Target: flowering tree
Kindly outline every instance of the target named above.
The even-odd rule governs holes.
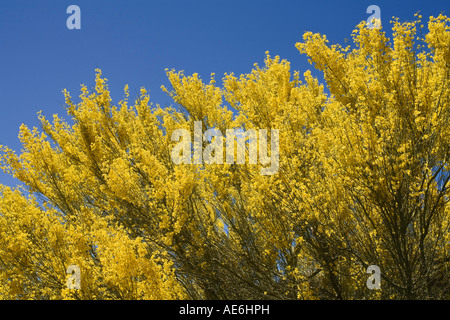
[[[114,105],[100,69],[96,74],[95,89],[91,92],[83,85],[77,104],[65,90],[68,121],[56,115],[51,120],[39,113],[42,129],[20,127],[21,154],[2,146],[0,157],[3,169],[25,183],[26,189],[0,187],[0,297],[11,299],[327,299],[367,299],[371,298],[414,299],[446,299],[450,298],[449,257],[450,62],[450,18],[441,15],[429,18],[428,31],[424,36],[420,16],[413,22],[393,21],[393,39],[389,39],[381,28],[367,28],[365,21],[353,33],[353,46],[329,45],[325,36],[307,32],[296,46],[323,73],[329,93],[310,72],[291,72],[289,62],[267,54],[264,67],[256,65],[251,73],[239,76],[227,73],[220,88],[212,75],[208,84],[196,74],[188,76],[174,70],[166,70],[172,88],[163,88],[173,99],[178,108],[163,108],[152,104],[146,89],[131,103],[126,85],[123,100]],[[249,142],[245,163],[173,163],[172,154],[178,142],[171,138],[175,130],[184,129],[191,133],[200,122],[201,130],[268,129],[279,130],[278,172],[268,175],[260,174],[264,163],[250,161]],[[381,271],[381,289],[369,290],[366,285],[368,265],[377,265]],[[68,289],[66,269],[70,265],[80,266],[81,289]],[[226,144],[232,137],[199,141],[203,151],[219,140]],[[218,147],[211,153],[225,160],[226,150]]]

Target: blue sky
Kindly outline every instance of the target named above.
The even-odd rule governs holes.
[[[171,99],[159,89],[162,84],[168,85],[164,68],[184,70],[186,74],[199,73],[201,77],[207,80],[212,72],[216,73],[216,79],[220,80],[225,72],[239,74],[250,72],[254,62],[262,65],[266,50],[273,56],[277,55],[290,61],[292,69],[303,72],[311,68],[305,56],[299,54],[295,46],[305,31],[321,32],[333,43],[343,43],[350,35],[356,24],[370,16],[366,11],[368,6],[374,4],[380,6],[383,25],[386,28],[393,15],[403,20],[411,20],[418,10],[425,17],[441,13],[450,14],[450,4],[448,0],[416,1],[345,0],[341,1],[259,0],[190,0],[74,0],[70,1],[54,0],[25,1],[21,0],[1,0],[0,8],[0,143],[19,151],[18,129],[23,122],[31,127],[38,125],[36,112],[41,109],[45,115],[64,114],[62,89],[66,88],[74,98],[78,95],[80,84],[93,85],[95,68],[101,68],[108,81],[114,102],[121,100],[124,85],[129,83],[131,96],[135,96],[142,86],[150,91],[151,101],[163,106],[172,104]],[[65,26],[68,15],[65,10],[72,4],[81,7],[81,30],[70,30]],[[16,181],[0,172],[0,184],[15,185]]]

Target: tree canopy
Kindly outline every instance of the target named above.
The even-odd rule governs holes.
[[[450,147],[450,17],[430,17],[426,29],[418,15],[413,22],[392,21],[392,39],[380,28],[368,28],[363,21],[352,33],[353,44],[346,47],[330,44],[324,35],[307,32],[296,46],[324,76],[325,85],[307,72],[292,71],[289,61],[266,54],[263,67],[256,64],[250,73],[241,75],[225,74],[220,87],[213,76],[205,83],[198,74],[186,75],[181,71],[167,70],[171,88],[161,87],[176,102],[172,108],[152,104],[145,89],[131,102],[127,85],[122,100],[116,104],[112,101],[106,80],[97,69],[93,90],[83,84],[77,100],[64,90],[67,120],[55,114],[51,119],[39,113],[41,128],[21,126],[19,136],[22,146],[20,154],[2,145],[0,156],[1,168],[21,181],[25,187],[0,187],[0,299],[450,299],[449,255],[450,241],[449,167]],[[277,129],[279,133],[279,168],[275,174],[261,175],[262,163],[174,163],[170,155],[177,142],[170,138],[176,129],[192,131],[199,121],[203,130],[217,129],[224,133],[229,129]],[[368,265],[377,265],[381,271],[381,289],[369,290],[366,285]],[[70,265],[80,266],[81,289],[68,289],[66,269]]]

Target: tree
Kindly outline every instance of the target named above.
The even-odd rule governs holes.
[[[40,113],[41,130],[23,125],[19,130],[23,149],[20,155],[2,146],[2,168],[25,184],[27,189],[0,188],[0,298],[74,299],[359,299],[382,298],[405,299],[449,299],[449,237],[450,75],[450,18],[441,15],[428,21],[428,34],[421,38],[421,17],[408,23],[393,22],[393,40],[388,39],[384,31],[361,23],[353,33],[354,48],[329,45],[325,36],[306,32],[297,47],[323,74],[329,93],[310,72],[292,72],[288,61],[266,54],[265,65],[239,77],[227,73],[220,88],[213,77],[207,84],[196,74],[188,76],[174,70],[166,70],[172,88],[163,88],[173,99],[178,107],[164,108],[152,104],[144,88],[131,105],[127,85],[122,102],[114,105],[101,71],[97,69],[94,91],[82,85],[78,104],[64,91],[69,122],[54,114],[52,122]],[[264,162],[252,163],[249,142],[245,163],[173,163],[171,156],[178,141],[173,141],[172,133],[179,128],[192,132],[200,121],[203,130],[266,129],[270,140],[275,138],[269,129],[279,129],[279,169],[274,175],[261,175]],[[66,268],[72,264],[80,265],[82,289],[72,290],[66,288]],[[381,271],[381,289],[371,291],[366,286],[368,265],[378,265]],[[204,151],[216,140],[200,142]],[[227,150],[215,149],[214,154],[222,152],[225,160]],[[232,136],[223,136],[225,146]]]

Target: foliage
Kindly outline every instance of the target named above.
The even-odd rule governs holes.
[[[450,18],[442,15],[429,19],[426,35],[419,15],[414,22],[393,21],[393,39],[388,39],[383,29],[369,29],[363,21],[353,33],[354,48],[329,44],[325,36],[306,32],[297,47],[324,76],[327,89],[306,70],[301,81],[299,72],[291,72],[290,63],[266,53],[265,65],[238,77],[227,73],[220,88],[213,77],[207,84],[196,74],[188,76],[174,70],[166,70],[172,88],[163,87],[179,108],[163,108],[153,105],[145,88],[132,104],[126,86],[123,100],[114,105],[101,71],[97,69],[94,91],[82,85],[78,103],[64,90],[69,122],[54,114],[52,121],[40,114],[41,130],[21,126],[19,136],[23,146],[21,154],[2,146],[2,168],[23,182],[28,189],[0,187],[0,299],[390,299],[446,299],[450,297],[449,259],[450,236],[449,173],[450,137]],[[194,121],[201,121],[204,129],[280,129],[279,172],[273,175],[260,175],[260,164],[173,164],[170,153],[176,143],[170,139],[173,131],[182,127],[193,133]],[[66,286],[66,268],[74,263],[81,268],[81,290],[69,290]],[[370,265],[379,265],[383,281],[380,290],[368,290],[366,268]]]

